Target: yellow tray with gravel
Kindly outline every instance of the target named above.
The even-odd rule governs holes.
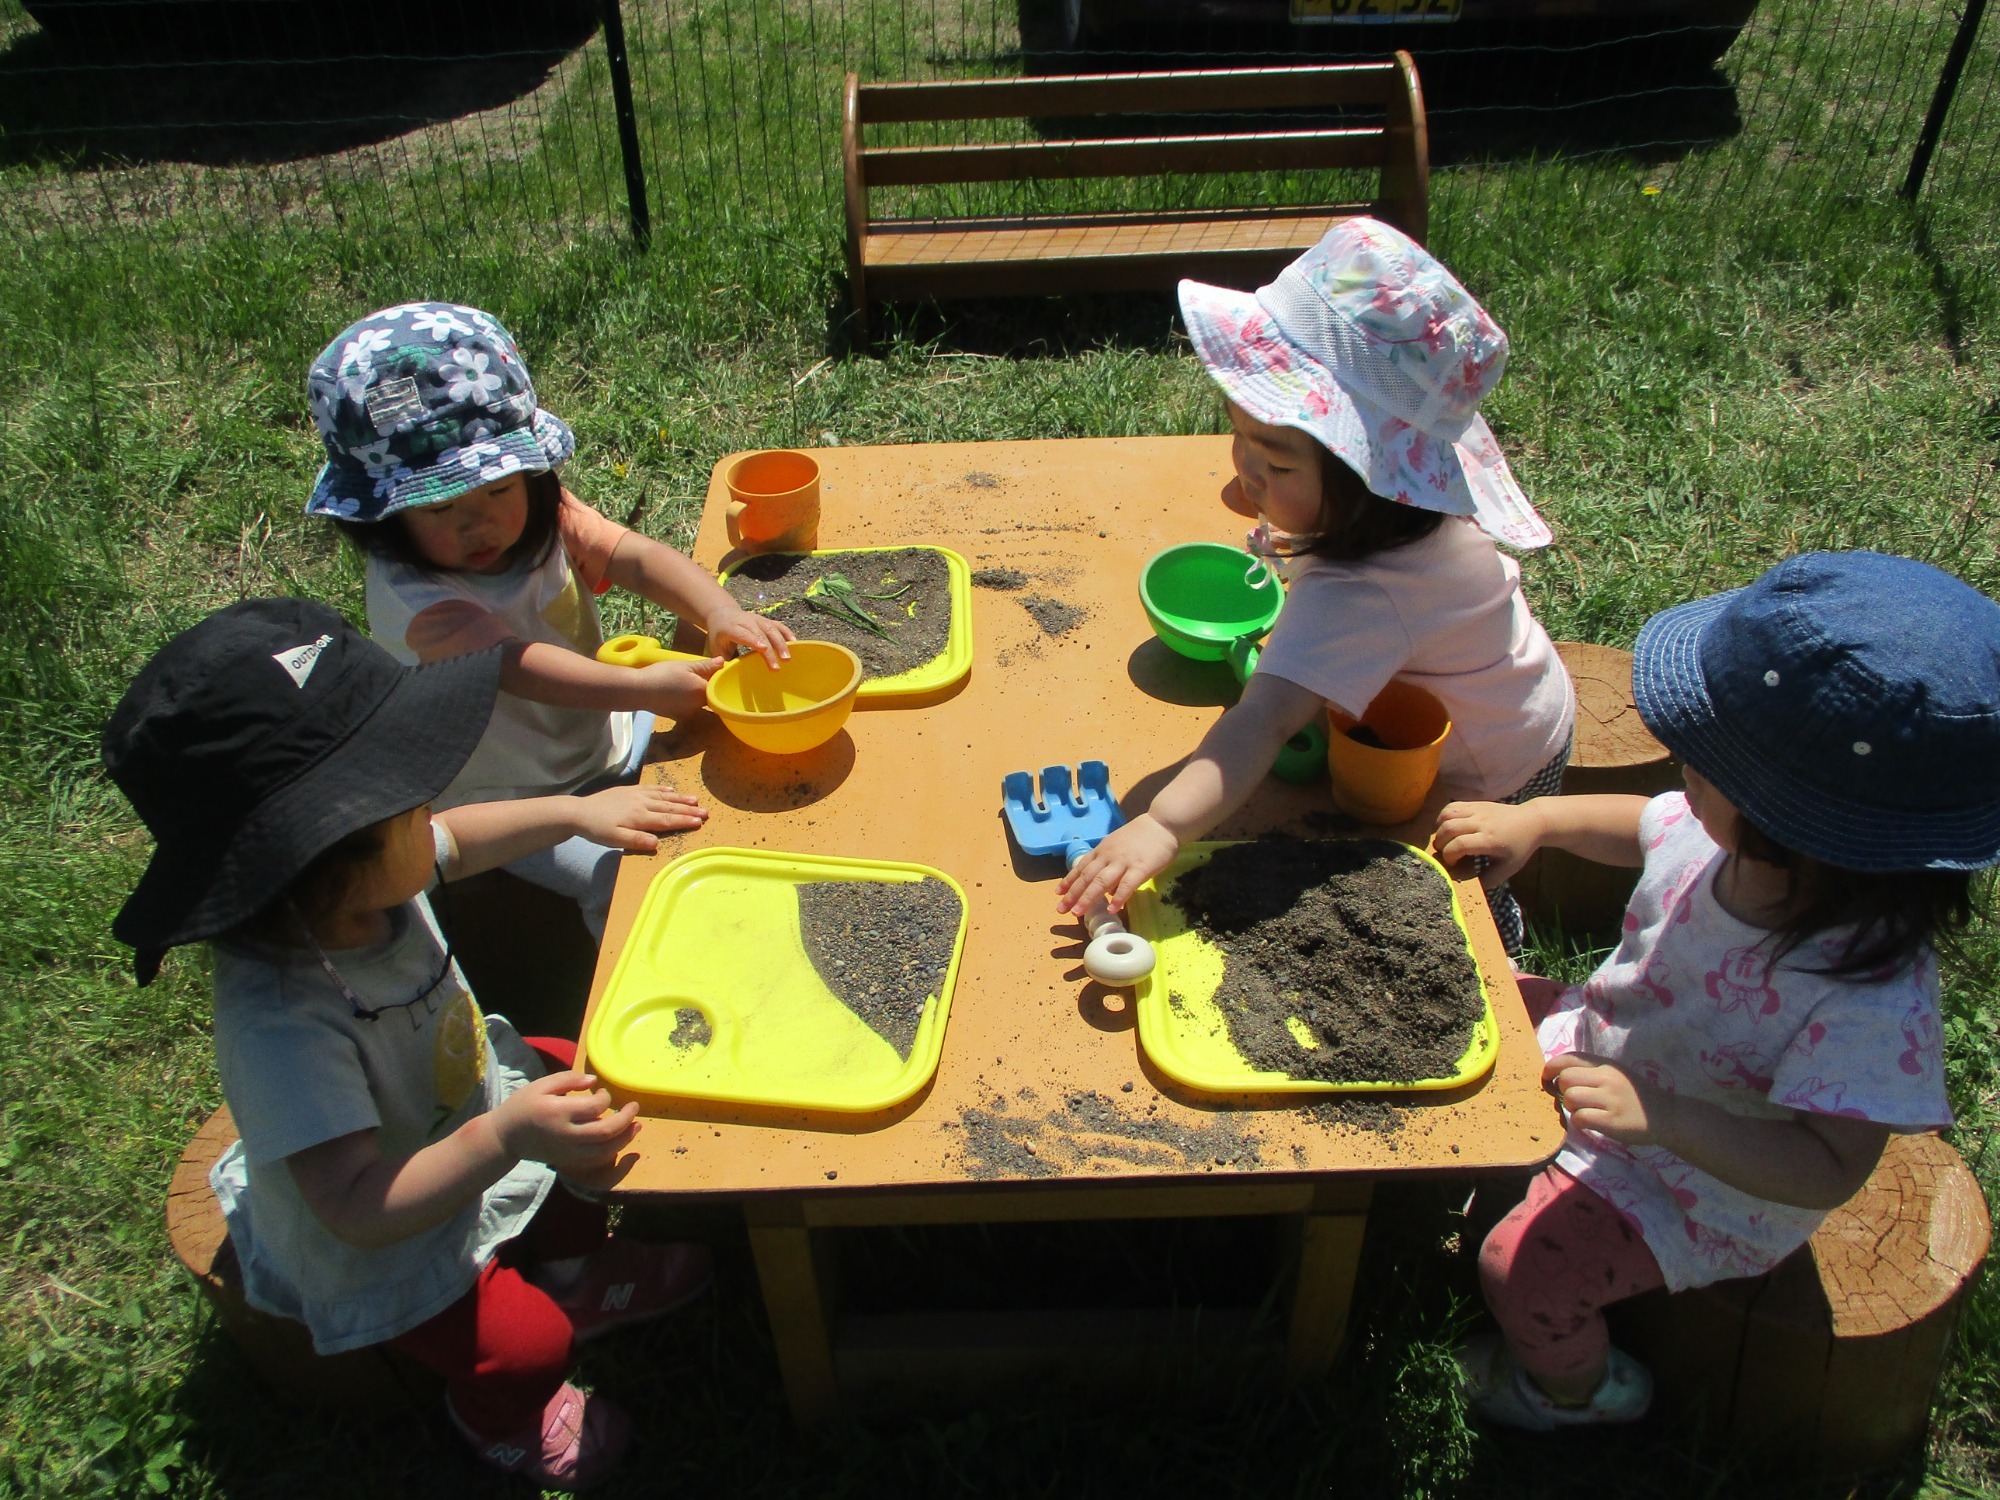
[[[1427,852],[1382,839],[1305,840],[1283,834],[1250,841],[1190,844],[1169,868],[1134,894],[1129,925],[1156,945],[1157,968],[1136,987],[1137,1030],[1146,1053],[1166,1075],[1193,1089],[1220,1094],[1271,1093],[1329,1094],[1450,1089],[1483,1077],[1498,1055],[1498,1028],[1486,987],[1474,958],[1454,883]]]
[[[886,707],[933,695],[965,678],[973,659],[970,567],[962,555],[946,547],[914,545],[757,554],[735,563],[719,575],[719,582],[743,607],[787,623],[801,637],[833,641],[856,652],[865,671],[857,699]]]
[[[871,1112],[899,1104],[923,1087],[938,1066],[966,927],[965,893],[948,875],[924,865],[720,847],[696,851],[672,861],[654,878],[585,1035],[587,1063],[619,1095],[718,1101],[839,1112]]]

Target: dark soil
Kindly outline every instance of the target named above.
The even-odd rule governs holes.
[[[682,1007],[675,1012],[676,1024],[668,1039],[670,1045],[678,1049],[692,1049],[706,1046],[712,1039],[712,1027],[706,1016],[699,1009],[692,1007]]]
[[[1345,731],[1346,736],[1357,743],[1376,748],[1389,748],[1373,728],[1365,724],[1357,723]]]
[[[1028,576],[1022,570],[1006,567],[991,567],[976,570],[970,575],[973,586],[1001,591],[1016,591],[1026,587]]]
[[[774,553],[749,558],[732,574],[724,587],[742,606],[787,624],[802,638],[835,642],[854,651],[863,663],[864,679],[894,677],[924,665],[942,654],[950,641],[951,605],[949,568],[942,554],[933,548],[913,547],[883,552],[827,552],[814,555]],[[839,574],[854,586],[856,603],[883,627],[886,637],[825,612],[805,600],[809,585],[826,574]],[[893,593],[892,599],[861,597]]]
[[[994,1095],[991,1108],[965,1109],[955,1127],[963,1131],[962,1159],[969,1175],[982,1181],[1005,1177],[1051,1177],[1105,1170],[1092,1162],[1118,1161],[1168,1171],[1246,1168],[1261,1164],[1260,1138],[1248,1132],[1235,1114],[1216,1114],[1193,1126],[1159,1116],[1157,1103],[1139,1113],[1096,1091],[1084,1091],[1068,1096],[1059,1110],[1016,1112],[1004,1096]],[[1020,1101],[1034,1105],[1033,1093],[1023,1090]]]
[[[805,883],[797,886],[804,948],[820,978],[843,1003],[908,1060],[927,999],[941,995],[962,914],[958,896],[945,882],[928,878],[912,883],[866,880]]]
[[[1061,636],[1088,617],[1086,611],[1074,605],[1042,595],[1033,595],[1020,600],[1022,606],[1048,636]]]
[[[1276,833],[1219,850],[1209,862],[1176,881],[1170,897],[1199,932],[1226,955],[1217,1001],[1237,1050],[1256,1067],[1327,1082],[1412,1082],[1449,1075],[1469,1044],[1484,1010],[1477,973],[1450,909],[1449,885],[1402,846],[1378,840],[1310,841]],[[1294,1015],[1320,1044],[1302,1047],[1284,1023]]]

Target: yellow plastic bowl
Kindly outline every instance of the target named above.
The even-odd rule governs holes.
[[[759,654],[736,657],[717,672],[707,683],[707,703],[737,738],[755,748],[774,754],[797,754],[819,746],[837,734],[853,709],[863,670],[859,657],[847,648],[831,642],[796,640],[790,644],[791,657],[773,671]]]

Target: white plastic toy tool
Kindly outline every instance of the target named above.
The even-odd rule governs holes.
[[[1009,830],[1023,852],[1031,856],[1063,854],[1070,868],[1125,820],[1110,787],[1107,764],[1093,760],[1080,763],[1073,787],[1068,765],[1044,767],[1037,782],[1025,771],[1009,772],[1002,780],[1002,804]],[[1101,899],[1079,916],[1090,939],[1084,955],[1084,968],[1091,978],[1112,987],[1130,985],[1153,971],[1155,959],[1151,943],[1127,931],[1117,917],[1105,909]]]

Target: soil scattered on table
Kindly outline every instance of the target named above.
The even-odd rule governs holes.
[[[1009,567],[990,567],[976,570],[970,575],[973,586],[1000,591],[1016,591],[1025,587],[1029,577],[1021,570]]]
[[[935,660],[949,644],[951,620],[950,571],[943,555],[935,548],[912,547],[880,552],[827,552],[814,555],[775,553],[750,557],[731,574],[724,587],[742,606],[788,625],[802,638],[829,641],[851,648],[863,662],[864,680],[898,676]],[[828,575],[837,575],[853,586],[850,601],[878,624],[881,634],[844,616],[825,593],[809,598],[814,583]]]
[[[992,1107],[963,1110],[956,1127],[963,1130],[962,1161],[969,1176],[982,1181],[1014,1176],[1038,1178],[1107,1173],[1121,1163],[1157,1170],[1181,1171],[1260,1166],[1260,1138],[1248,1132],[1235,1114],[1218,1114],[1192,1125],[1158,1113],[1157,1103],[1143,1113],[1126,1110],[1107,1095],[1091,1089],[1066,1096],[1062,1108],[1044,1113],[1013,1113],[1004,1097],[996,1096]]]
[[[1484,1008],[1475,966],[1452,915],[1448,883],[1403,846],[1379,840],[1308,841],[1277,833],[1226,848],[1176,882],[1170,898],[1198,931],[1226,957],[1216,1000],[1237,1051],[1252,1065],[1298,1078],[1338,1082],[1412,1082],[1449,1075],[1469,1045]],[[1294,1032],[1297,1025],[1313,1042],[1307,1046]]]
[[[819,977],[841,1001],[907,1061],[928,999],[942,994],[961,918],[959,896],[943,881],[927,878],[912,883],[866,880],[801,883],[797,888],[804,948]]]
[[[1086,611],[1074,605],[1043,595],[1031,595],[1019,601],[1047,636],[1061,636],[1088,617]]]
[[[669,1045],[677,1049],[693,1049],[705,1046],[712,1040],[712,1027],[706,1015],[696,1007],[680,1007],[675,1012],[675,1026],[668,1038]]]

